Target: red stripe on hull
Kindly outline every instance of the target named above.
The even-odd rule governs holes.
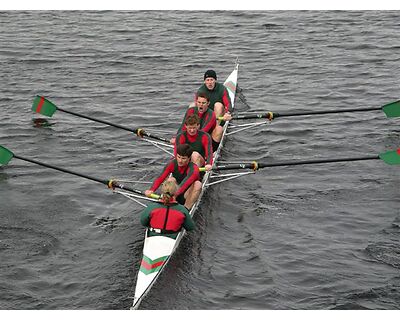
[[[147,263],[144,259],[143,261],[142,259],[141,266],[148,270],[150,270],[160,266],[163,265],[165,261],[160,261],[156,263],[152,264]]]

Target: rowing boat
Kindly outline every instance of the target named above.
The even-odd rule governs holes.
[[[179,245],[181,240],[185,234],[185,230],[182,230],[175,240],[169,237],[159,236],[147,237],[147,229],[145,235],[142,259],[138,273],[133,303],[131,309],[137,309],[144,298],[156,281],[159,276],[166,266],[171,257]],[[238,74],[238,62],[237,61],[235,67],[224,83],[224,85],[227,89],[230,97],[233,111],[235,99]],[[190,211],[190,215],[193,217],[209,184],[208,183],[212,171],[206,172],[202,180],[202,189],[199,198]],[[225,122],[223,129],[223,135],[218,148],[214,153],[214,158],[213,163],[216,164],[220,155],[224,142],[228,127],[229,122]]]
[[[272,163],[258,163],[254,161],[250,163],[239,162],[213,166],[213,173],[207,172],[202,181],[202,191],[199,199],[190,212],[191,216],[196,212],[207,186],[242,177],[249,174],[254,174],[257,170],[262,168],[343,162],[350,162],[367,160],[369,161],[378,159],[389,165],[400,165],[400,149],[380,153],[349,158],[309,159],[300,161],[296,160]],[[138,275],[134,301],[131,309],[137,309],[143,299],[167,264],[171,256],[178,246],[184,234],[183,230],[175,240],[161,236],[146,238],[143,251],[143,257]],[[388,118],[400,118],[400,100],[378,107],[369,107],[365,108],[291,112],[281,113],[268,112],[260,114],[238,115],[232,116],[234,121],[241,119],[259,119],[266,118],[267,121],[253,123],[237,124],[225,123],[221,144],[214,155],[214,164],[218,160],[224,141],[228,136],[240,131],[263,125],[278,117],[288,117],[349,112],[360,112],[382,110]],[[59,167],[33,159],[18,155],[0,145],[0,167],[7,164],[14,158],[41,166],[87,179],[107,186],[116,192],[136,201],[143,206],[147,206],[136,200],[141,199],[157,201],[160,195],[154,195],[153,199],[144,196],[143,191],[127,187],[115,180],[101,178]],[[167,152],[167,147],[172,148],[167,139],[158,137],[139,128],[133,129],[89,116],[63,109],[43,97],[39,96],[34,99],[32,111],[51,117],[57,110],[78,117],[90,120],[135,133],[143,140]],[[235,69],[224,83],[228,90],[232,103],[232,108],[234,107],[238,70],[238,64],[236,64]],[[239,170],[239,172],[223,174],[219,171]]]

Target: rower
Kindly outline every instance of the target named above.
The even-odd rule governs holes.
[[[231,103],[229,95],[227,90],[223,84],[217,82],[217,73],[213,70],[207,70],[204,75],[204,82],[198,90],[195,97],[195,102],[200,93],[205,93],[209,97],[210,107],[215,113],[217,118],[226,114],[224,113],[228,113],[231,108]]]
[[[188,115],[195,114],[199,115],[200,121],[200,130],[206,132],[210,134],[212,138],[212,142],[213,150],[217,150],[222,137],[223,132],[223,128],[217,124],[216,116],[214,111],[209,108],[209,97],[204,93],[200,93],[196,99],[196,106],[188,108],[184,117],[182,124],[178,130],[178,134],[186,129],[185,120]],[[224,114],[224,121],[231,120],[231,114]]]
[[[142,213],[140,220],[142,225],[148,228],[147,236],[163,236],[175,239],[183,227],[185,230],[190,231],[194,229],[195,225],[187,209],[176,201],[175,196],[178,189],[176,182],[170,180],[163,183],[162,190],[161,202],[152,203],[147,206]]]
[[[193,151],[191,158],[191,161],[195,163],[199,168],[204,166],[206,171],[210,171],[212,169],[213,157],[212,140],[211,136],[207,133],[199,130],[200,126],[200,119],[197,114],[192,114],[187,117],[185,121],[186,130],[178,134],[175,140],[174,150],[174,154],[177,155],[177,146],[181,144],[187,143],[192,147]]]
[[[149,189],[145,191],[145,195],[149,196],[156,191],[165,180],[171,180],[179,185],[175,196],[178,202],[190,210],[193,205],[197,200],[201,191],[201,182],[199,181],[200,177],[198,166],[192,162],[190,162],[193,151],[190,145],[186,144],[181,144],[177,146],[176,155],[174,159],[168,162],[168,163],[164,168],[162,173],[154,180],[153,184]]]

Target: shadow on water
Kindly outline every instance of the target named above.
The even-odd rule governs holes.
[[[43,127],[44,128],[49,127],[54,125],[54,123],[51,123],[48,119],[42,118],[34,118],[36,119],[32,119],[33,127],[39,128]]]

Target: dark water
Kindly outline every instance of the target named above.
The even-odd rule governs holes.
[[[381,106],[399,98],[400,70],[400,25],[398,12],[273,11],[269,12],[141,12],[0,12],[0,120],[0,144],[20,155],[99,177],[149,181],[160,171],[168,156],[126,132],[58,112],[45,122],[29,110],[35,94],[44,95],[61,107],[131,127],[143,127],[165,136],[174,131],[208,67],[216,69],[221,81],[232,71],[236,57],[240,58],[239,82],[242,92],[236,106],[243,111],[268,110],[276,111],[315,110]],[[400,301],[400,199],[400,169],[378,161],[264,169],[255,174],[211,188],[196,216],[197,230],[187,236],[168,267],[142,305],[142,309],[399,309]],[[96,183],[14,159],[7,167],[0,167],[0,308],[5,309],[126,309],[130,308],[143,241],[143,229],[139,223],[140,206]],[[382,111],[334,115],[277,119],[271,123],[230,137],[223,154],[224,161],[250,160],[273,161],[346,157],[375,154],[400,146],[400,120],[386,118]]]

